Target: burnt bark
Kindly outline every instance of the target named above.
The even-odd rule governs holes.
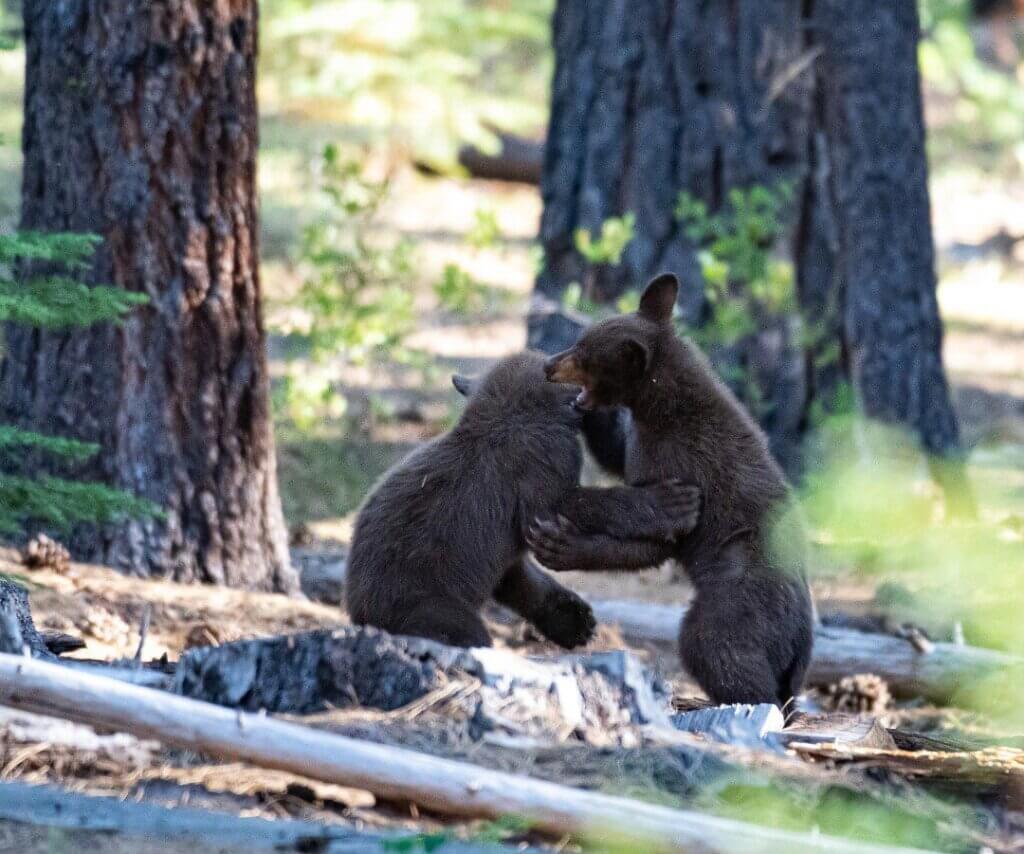
[[[100,443],[102,452],[79,472],[147,497],[167,510],[165,520],[137,521],[77,532],[71,544],[80,556],[141,574],[265,589],[296,590],[277,490],[258,268],[256,177],[257,119],[255,92],[257,9],[256,0],[133,2],[31,0],[25,4],[26,75],[22,228],[95,232],[105,238],[86,278],[147,293],[152,301],[120,327],[106,324],[78,331],[5,330],[7,353],[0,374],[0,420]]]
[[[24,588],[4,577],[0,577],[0,652],[21,655],[26,648],[32,656],[44,659],[54,658],[45,641],[36,628],[32,617],[27,592]]]
[[[679,192],[684,190],[717,208],[730,188],[804,178],[808,114],[805,75],[792,73],[804,49],[801,0],[738,0],[728,3],[707,3],[696,0],[642,0],[633,4],[614,0],[559,0],[553,21],[556,67],[552,90],[552,107],[541,186],[544,204],[540,235],[546,264],[537,281],[537,291],[555,299],[571,281],[580,282],[594,301],[610,300],[661,270],[677,272],[684,284],[683,304],[690,319],[698,319],[703,299],[695,250],[673,215]],[[636,215],[636,234],[619,265],[588,270],[574,247],[573,234],[579,227],[598,233],[603,221],[628,211]]]
[[[677,273],[683,282],[681,310],[688,323],[700,323],[705,309],[698,253],[673,215],[677,194],[683,189],[718,211],[733,188],[787,184],[794,190],[777,250],[793,257],[803,331],[774,320],[741,344],[710,355],[723,373],[742,372],[756,384],[763,407],[751,406],[768,435],[774,454],[791,474],[800,471],[802,439],[813,426],[815,409],[830,410],[844,381],[852,383],[866,416],[912,428],[927,453],[955,458],[960,441],[942,364],[919,74],[917,64],[918,19],[914,0],[882,4],[833,0],[736,0],[724,4],[689,0],[644,0],[637,2],[559,0],[554,18],[555,70],[551,119],[541,186],[545,203],[540,232],[546,263],[535,284],[540,304],[557,303],[569,283],[578,281],[591,301],[608,302],[663,270]],[[590,267],[575,249],[573,235],[579,227],[596,232],[605,219],[633,211],[637,230],[619,265]],[[529,344],[550,352],[562,347],[568,331],[556,312],[536,310],[530,317]]]
[[[818,71],[818,118],[823,141],[816,154],[816,168],[825,174],[808,198],[810,205],[829,208],[835,223],[820,251],[805,254],[805,289],[801,297],[816,311],[825,297],[841,304],[841,336],[848,372],[866,416],[909,426],[919,434],[925,451],[944,456],[959,446],[959,435],[942,362],[942,327],[938,308],[921,87],[917,58],[919,22],[915,0],[878,4],[867,1],[816,0],[813,13],[813,40],[822,48]]]

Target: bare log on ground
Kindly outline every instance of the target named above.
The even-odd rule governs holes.
[[[807,680],[809,685],[830,685],[849,675],[860,673],[873,673],[885,679],[894,695],[900,697],[921,696],[938,703],[946,703],[965,689],[991,675],[1018,671],[1024,674],[1024,663],[1017,657],[986,649],[939,642],[927,653],[921,653],[907,639],[819,624],[816,628],[814,656]],[[679,625],[686,608],[632,601],[603,600],[591,602],[599,622],[618,624],[626,637],[633,640],[675,646],[678,640]],[[340,589],[344,577],[344,564],[340,562],[331,568]]]
[[[836,854],[884,849],[815,834],[800,834],[639,802],[491,771],[462,763],[318,732],[298,725],[240,712],[71,670],[52,664],[5,654],[0,656],[0,704],[127,732],[226,759],[239,760],[368,790],[380,798],[413,802],[443,814],[495,818],[512,814],[529,819],[537,828],[554,834],[598,832],[604,829],[679,846],[703,845],[723,852],[826,851]]]
[[[835,743],[809,743],[793,740],[789,746],[801,755],[861,769],[877,769],[892,772],[912,780],[940,783],[974,793],[1004,791],[1014,798],[1014,809],[1020,809],[1024,792],[1024,751],[1015,748],[993,747],[975,751],[957,752],[935,751],[910,751]]]
[[[1024,675],[1024,661],[1017,657],[991,650],[947,643],[935,643],[930,653],[919,653],[911,642],[897,637],[818,625],[815,631],[814,653],[807,680],[810,685],[829,685],[852,673],[873,673],[885,679],[893,694],[902,697],[923,697],[938,703],[945,703],[985,679],[997,675]],[[617,601],[591,602],[598,621],[618,624],[625,637],[635,640],[675,645],[685,608],[637,602]]]

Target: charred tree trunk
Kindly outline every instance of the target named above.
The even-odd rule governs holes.
[[[926,451],[943,455],[959,445],[957,420],[952,409],[942,361],[942,328],[936,297],[936,281],[921,89],[917,60],[919,21],[914,0],[878,4],[865,0],[816,0],[812,36],[822,49],[818,72],[820,129],[824,139],[818,165],[829,176],[821,183],[836,223],[826,265],[835,275],[842,298],[842,331],[848,370],[864,413],[879,420],[905,424],[918,432]]]
[[[692,320],[698,317],[703,299],[696,253],[674,216],[678,193],[685,190],[717,208],[731,188],[804,178],[808,117],[806,83],[799,73],[787,79],[799,62],[803,48],[801,0],[737,0],[731,3],[706,3],[693,0],[644,0],[634,3],[599,0],[559,0],[553,21],[556,59],[552,107],[541,186],[544,204],[541,232],[546,264],[536,283],[539,293],[556,299],[571,281],[582,283],[594,301],[608,301],[662,269],[676,272],[684,283],[684,306]],[[603,221],[630,211],[636,215],[636,233],[619,266],[588,270],[574,246],[574,232],[581,227],[597,234]]]
[[[918,21],[914,0],[845,3],[840,0],[736,0],[730,3],[699,3],[694,0],[646,0],[633,4],[560,0],[553,20],[556,59],[551,120],[542,179],[545,268],[536,280],[537,295],[556,302],[570,282],[579,282],[590,299],[607,302],[661,270],[676,272],[684,282],[682,312],[690,323],[702,320],[703,288],[696,252],[673,213],[681,189],[719,210],[731,189],[788,182],[795,192],[780,250],[792,253],[805,328],[801,343],[782,325],[764,330],[731,356],[754,378],[767,405],[759,415],[777,457],[791,472],[798,468],[798,446],[817,400],[827,411],[844,379],[852,382],[867,415],[915,429],[929,454],[950,455],[959,442],[942,364],[917,53]],[[573,245],[576,228],[598,231],[603,220],[631,211],[636,215],[636,235],[616,267],[589,268]],[[564,343],[565,326],[557,312],[536,311],[530,324],[530,345],[552,351]]]
[[[257,114],[254,94],[258,8],[255,0],[130,2],[28,0],[24,6],[27,51],[22,224],[23,229],[89,231],[105,237],[88,278],[146,292],[152,300],[121,328],[103,325],[82,331],[50,332],[21,328],[5,329],[7,353],[0,376],[0,420],[101,443],[102,453],[84,473],[144,496],[166,508],[167,518],[80,532],[73,542],[79,554],[140,574],[264,589],[295,589],[277,489],[258,269],[256,178]]]

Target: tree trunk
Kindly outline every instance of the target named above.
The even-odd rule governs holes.
[[[914,0],[845,3],[838,0],[734,0],[725,4],[688,0],[643,0],[630,4],[608,0],[559,0],[554,19],[556,61],[551,119],[542,180],[544,207],[540,233],[546,264],[535,284],[540,303],[558,301],[569,283],[579,282],[590,299],[606,303],[661,271],[676,272],[684,282],[681,306],[686,321],[699,324],[705,306],[698,254],[673,215],[678,193],[683,189],[718,211],[732,188],[789,183],[795,202],[782,214],[785,235],[777,249],[793,256],[804,327],[802,335],[780,321],[714,359],[721,370],[739,369],[753,380],[765,405],[757,414],[780,461],[792,474],[799,470],[800,441],[813,424],[815,408],[830,409],[844,380],[851,381],[867,415],[914,429],[929,454],[952,455],[960,442],[942,365],[917,54],[918,22]],[[589,268],[574,246],[574,232],[581,227],[596,233],[605,219],[633,211],[637,230],[619,265]],[[550,351],[559,348],[566,331],[558,313],[537,310],[530,316],[529,344]]]
[[[805,170],[808,111],[805,80],[798,74],[781,86],[803,51],[801,0],[735,0],[729,3],[706,3],[695,0],[559,0],[553,21],[556,58],[552,107],[541,186],[544,204],[540,235],[546,263],[536,283],[539,293],[556,299],[570,282],[586,283],[590,298],[604,302],[641,285],[658,270],[674,270],[684,283],[683,305],[690,320],[698,319],[703,300],[700,270],[693,248],[673,214],[679,192],[685,190],[717,209],[730,188],[802,179]],[[624,253],[622,264],[589,270],[574,247],[574,232],[581,227],[597,234],[603,221],[631,210],[636,216],[636,235]]]
[[[826,203],[836,224],[823,248],[826,260],[804,257],[816,272],[831,269],[835,279],[806,280],[809,303],[817,310],[820,297],[809,293],[816,285],[831,297],[838,287],[846,367],[866,416],[906,425],[918,432],[926,452],[943,455],[959,446],[958,426],[951,404],[942,361],[942,328],[937,301],[921,88],[917,59],[919,23],[915,0],[896,0],[881,4],[865,0],[818,0],[814,5],[812,38],[822,49],[818,70],[818,118],[823,144],[818,146],[816,168],[828,176],[813,187],[828,200],[809,195],[810,204]]]
[[[0,419],[100,443],[101,455],[81,472],[151,499],[166,509],[165,520],[135,521],[77,533],[74,542],[78,553],[134,573],[263,589],[296,590],[278,496],[258,274],[256,175],[257,119],[255,92],[257,9],[256,0],[129,2],[31,0],[25,3],[26,75],[22,228],[94,232],[105,238],[87,278],[112,283],[150,295],[150,305],[133,313],[123,328],[105,324],[78,332],[6,329],[7,356],[0,375]]]

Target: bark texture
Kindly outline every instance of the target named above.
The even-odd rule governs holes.
[[[0,419],[101,443],[102,454],[82,472],[149,498],[167,509],[165,521],[131,522],[78,534],[73,544],[79,554],[136,573],[265,589],[296,589],[277,490],[258,272],[256,177],[257,117],[255,90],[257,7],[255,0],[147,2],[143,0],[33,0],[25,3],[26,75],[22,228],[94,232],[105,237],[88,278],[147,293],[152,301],[119,328],[107,325],[67,333],[14,328],[5,331],[8,352],[0,376]]]
[[[661,271],[677,272],[682,282],[681,307],[687,323],[700,324],[706,307],[696,248],[674,214],[679,193],[684,190],[717,210],[732,188],[790,182],[802,187],[807,169],[806,142],[811,115],[801,0],[738,0],[728,3],[707,3],[696,0],[598,0],[560,0],[553,20],[556,61],[551,118],[541,186],[544,203],[541,232],[546,264],[535,285],[540,296],[556,301],[569,283],[578,281],[589,300],[606,303]],[[715,359],[728,371],[747,370],[765,403],[762,421],[775,454],[787,469],[795,469],[806,400],[803,359],[787,324],[781,323]],[[581,228],[597,234],[605,220],[631,210],[636,217],[635,236],[626,249],[621,264],[589,266],[574,248],[574,233]],[[536,313],[530,318],[529,344],[550,352],[559,349],[564,336],[549,314]]]
[[[781,321],[715,360],[722,369],[743,368],[754,380],[766,405],[758,413],[776,455],[790,473],[798,469],[800,440],[810,426],[813,403],[829,408],[843,379],[851,380],[867,415],[915,429],[926,451],[946,455],[958,449],[959,437],[942,365],[919,73],[917,66],[918,17],[914,1],[758,0],[707,3],[696,0],[559,0],[553,22],[556,57],[552,110],[541,186],[544,202],[541,232],[546,267],[535,282],[538,296],[551,303],[575,280],[594,301],[608,301],[664,270],[682,278],[681,312],[690,323],[702,320],[703,290],[695,249],[675,219],[674,206],[682,189],[718,210],[732,188],[788,182],[796,192],[778,250],[792,256],[807,335],[799,336]],[[633,211],[637,230],[619,266],[588,267],[573,245],[576,228],[597,231],[604,219]],[[535,311],[530,320],[530,344],[549,351],[557,350],[566,333],[550,311]]]
[[[830,296],[837,285],[842,296],[842,331],[847,369],[865,414],[880,420],[908,425],[919,434],[926,451],[944,455],[959,446],[958,426],[951,404],[942,361],[942,329],[936,297],[936,281],[920,78],[917,61],[919,22],[914,0],[878,4],[867,0],[817,0],[814,7],[812,37],[820,47],[818,116],[824,141],[818,148],[816,168],[828,176],[814,187],[827,198],[813,198],[812,204],[827,206],[838,225],[823,244],[827,260],[816,259],[823,281],[806,283],[809,291],[817,287]]]
[[[734,0],[725,4],[691,0],[559,0],[553,22],[556,61],[551,117],[541,186],[544,203],[541,232],[546,264],[536,283],[539,293],[556,298],[570,281],[581,281],[589,297],[601,302],[640,285],[656,270],[675,271],[684,283],[684,309],[696,320],[703,300],[695,251],[676,221],[674,210],[679,192],[685,190],[717,207],[730,188],[803,177],[809,115],[806,76],[793,73],[804,49],[801,0]],[[588,270],[574,247],[573,234],[580,227],[597,234],[603,221],[627,211],[636,213],[636,234],[619,266]]]

